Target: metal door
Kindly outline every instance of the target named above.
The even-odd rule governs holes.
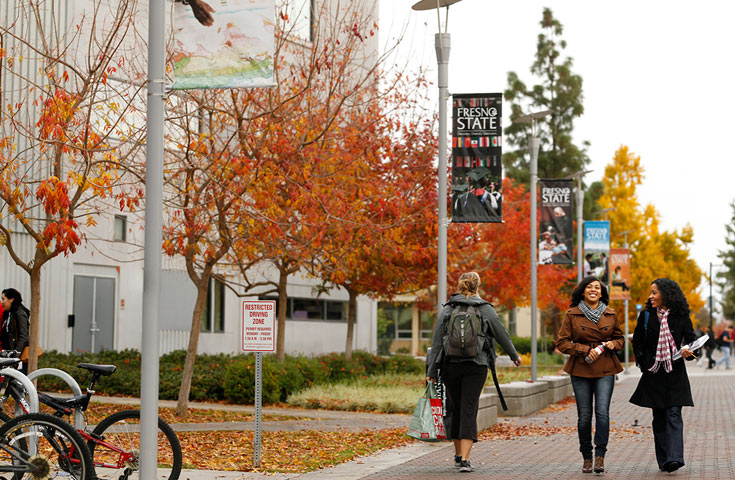
[[[102,349],[113,349],[114,327],[115,285],[115,278],[74,275],[74,322],[72,344],[72,351],[98,352]]]

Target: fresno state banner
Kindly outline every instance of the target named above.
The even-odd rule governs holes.
[[[453,96],[452,161],[452,222],[502,222],[502,129],[501,122],[502,93],[490,94],[458,94]]]
[[[539,183],[541,204],[540,209],[539,240],[539,264],[572,264],[573,246],[572,201],[573,181],[568,179],[541,179]]]

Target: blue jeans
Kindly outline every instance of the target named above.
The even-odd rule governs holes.
[[[682,406],[675,406],[666,408],[652,408],[653,420],[652,424],[654,436],[656,457],[660,469],[664,464],[674,461],[684,464],[683,427],[682,414],[681,416]]]
[[[720,366],[719,365],[724,362],[726,366],[727,369],[730,369],[730,346],[728,345],[724,345],[720,347],[720,348],[723,354],[723,356],[716,364],[716,366]]]
[[[579,377],[571,375],[571,381],[576,399],[578,418],[578,434],[580,446],[580,451],[585,459],[591,459],[593,451],[591,438],[592,430],[593,396],[594,398],[595,430],[594,442],[595,448],[595,456],[604,457],[607,449],[610,423],[609,416],[609,409],[615,381],[615,375],[594,378]]]

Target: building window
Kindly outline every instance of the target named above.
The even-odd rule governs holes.
[[[349,308],[348,302],[313,298],[307,298],[289,297],[287,300],[287,310],[286,317],[291,320],[326,321],[347,321],[347,316]],[[276,317],[278,314],[279,302],[277,296],[261,296],[258,300],[272,300],[276,301]]]
[[[114,215],[114,225],[113,240],[117,242],[126,242],[127,220],[126,216],[122,215]]]
[[[384,336],[389,336],[394,339],[412,339],[412,316],[413,304],[395,304],[387,302],[381,302],[378,307],[379,311],[384,315],[388,323]],[[433,333],[433,328],[435,316],[434,312],[423,311],[419,312],[420,329],[419,338],[422,340],[431,340]]]
[[[225,329],[224,314],[225,284],[217,279],[210,279],[207,298],[204,309],[202,313],[201,331],[208,333],[223,333]]]
[[[284,23],[284,28],[292,37],[309,42],[313,41],[313,24],[314,0],[277,0],[277,15],[285,15],[287,19]]]

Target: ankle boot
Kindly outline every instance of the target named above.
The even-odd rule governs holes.
[[[585,473],[592,473],[592,459],[590,458],[585,458],[583,462],[582,472]]]
[[[597,473],[604,473],[604,457],[598,456],[596,456],[595,459],[594,468],[594,472]]]

